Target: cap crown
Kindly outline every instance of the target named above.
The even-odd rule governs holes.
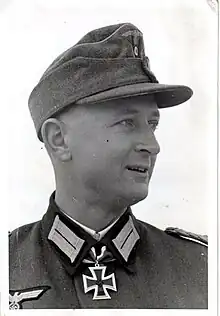
[[[43,75],[41,79],[42,80],[53,71],[65,63],[70,61],[75,58],[82,57],[94,59],[98,59],[135,58],[145,58],[143,35],[139,29],[132,24],[128,23],[123,23],[125,24],[120,24],[103,27],[99,29],[94,30],[88,33],[76,44],[57,57],[53,62],[47,69]]]

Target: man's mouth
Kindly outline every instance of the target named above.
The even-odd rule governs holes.
[[[131,171],[142,173],[144,174],[145,173],[148,171],[148,167],[135,165],[136,166],[127,166],[126,168]]]

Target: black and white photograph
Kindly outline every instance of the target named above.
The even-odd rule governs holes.
[[[165,0],[126,2],[75,1],[9,0],[0,4],[1,24],[4,33],[3,72],[7,111],[3,116],[7,147],[7,192],[4,196],[8,217],[7,224],[2,232],[1,244],[6,254],[1,271],[1,307],[5,316],[18,310],[82,310],[126,309],[149,310],[204,310],[215,316],[217,300],[217,238],[217,136],[218,0]]]

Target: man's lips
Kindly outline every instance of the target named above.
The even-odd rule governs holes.
[[[140,173],[145,174],[148,172],[149,166],[145,165],[129,165],[125,167],[127,168],[125,169],[129,169],[127,170],[131,171]]]

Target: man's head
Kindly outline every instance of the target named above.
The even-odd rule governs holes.
[[[154,131],[159,119],[158,109],[177,105],[186,101],[192,96],[192,91],[188,86],[160,84],[151,70],[149,64],[149,59],[145,54],[143,34],[137,27],[129,23],[124,23],[105,27],[89,32],[78,43],[59,56],[47,69],[29,97],[29,107],[39,139],[44,142],[54,165],[58,189],[59,184],[66,189],[63,195],[72,196],[74,190],[77,197],[83,200],[87,197],[90,204],[101,204],[101,199],[123,205],[132,204],[145,198],[148,193],[148,185],[159,149],[154,135]]]
[[[73,106],[56,117],[45,121],[42,128],[42,137],[53,163],[57,179],[64,176],[68,179],[66,183],[72,184],[73,195],[75,190],[84,192],[85,196],[94,201],[97,200],[101,203],[108,200],[120,205],[129,205],[134,204],[146,197],[148,193],[148,185],[153,169],[156,157],[159,152],[159,146],[156,140],[154,133],[159,121],[159,111],[153,95],[141,96],[108,101],[104,103],[97,103],[92,106],[84,105]]]

